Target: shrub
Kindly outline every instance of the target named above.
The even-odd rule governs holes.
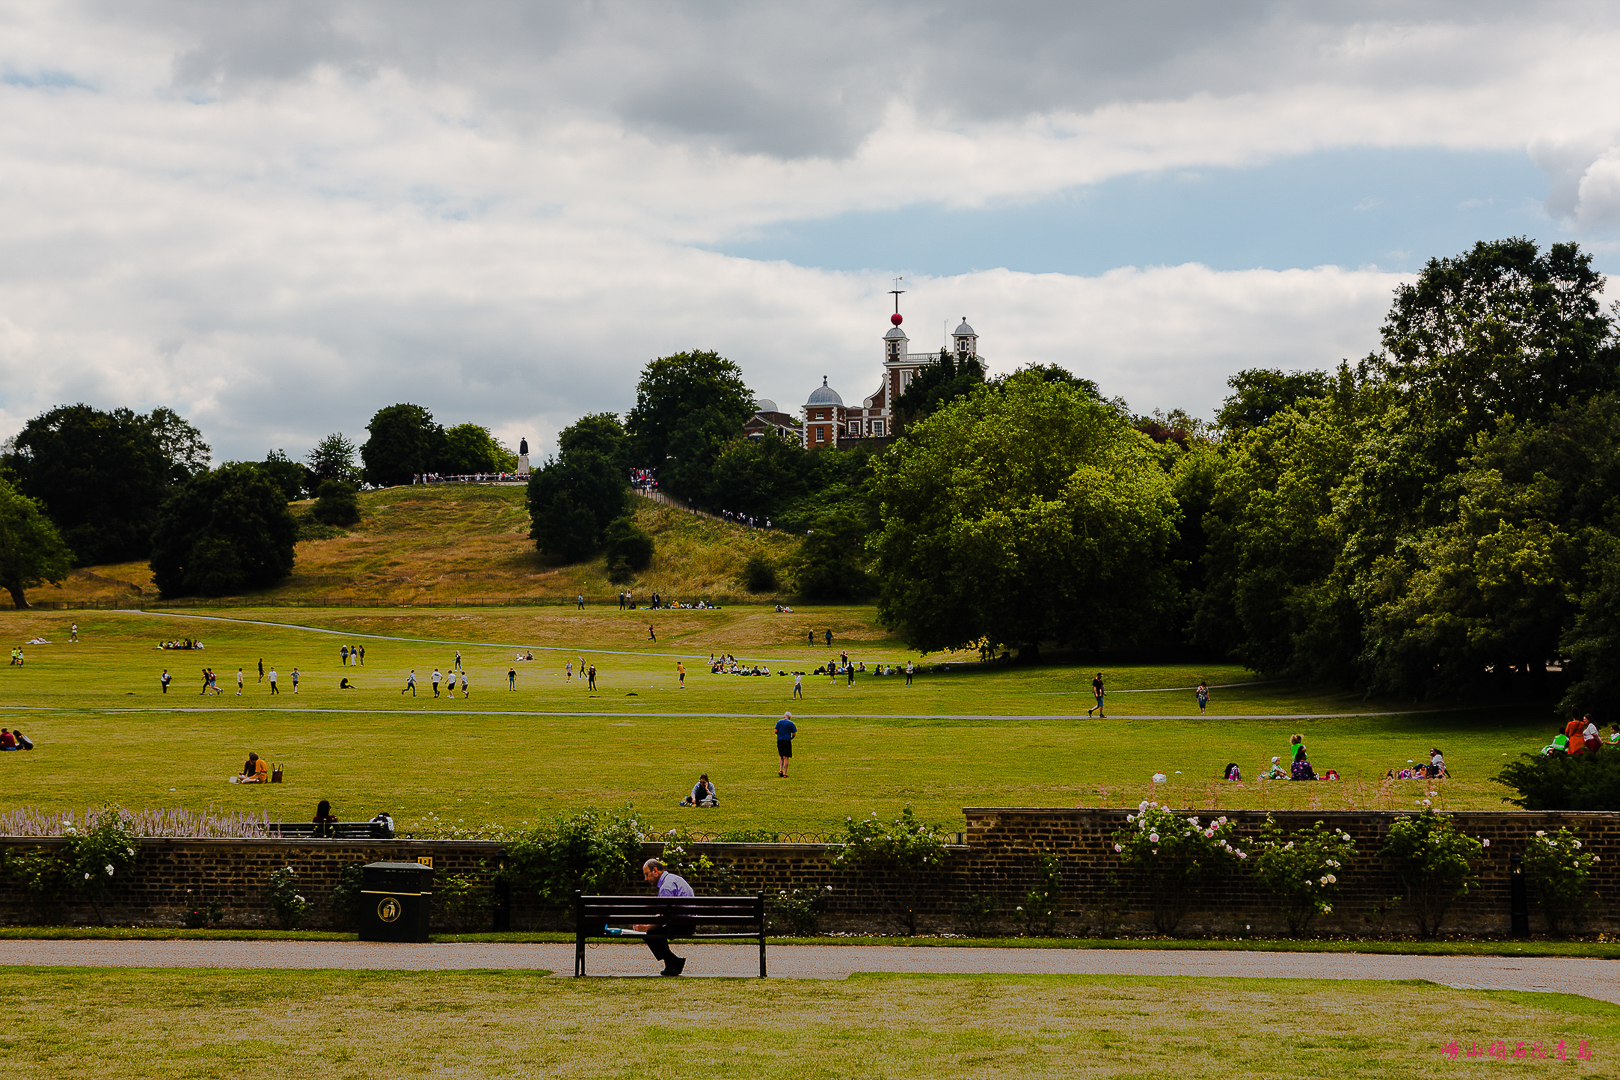
[[[1538,830],[1528,843],[1522,860],[1528,893],[1541,909],[1551,933],[1559,936],[1570,921],[1579,921],[1589,878],[1600,857],[1585,851],[1576,831],[1562,828],[1550,836],[1543,830]]]
[[[283,929],[293,929],[298,926],[310,909],[311,903],[297,890],[296,873],[289,865],[270,872],[266,888],[273,909]]]
[[[333,926],[342,929],[358,929],[361,911],[361,898],[364,878],[363,863],[349,863],[339,871],[338,879],[329,895],[329,905]]]
[[[613,520],[605,529],[604,544],[610,569],[616,565],[634,572],[644,571],[650,566],[655,550],[655,543],[652,535],[638,526],[630,515],[626,515]]]
[[[843,846],[835,860],[836,865],[861,869],[872,876],[888,876],[896,887],[895,899],[886,904],[910,936],[916,933],[921,892],[927,873],[945,860],[945,844],[935,827],[922,823],[908,805],[892,823],[879,820],[874,810],[870,818],[858,820],[847,817]]]
[[[831,886],[823,886],[819,888],[796,888],[789,892],[783,889],[770,903],[772,912],[786,920],[794,936],[801,937],[813,936],[818,932],[820,916],[832,891]]]
[[[488,929],[493,898],[487,883],[472,875],[452,874],[437,882],[434,889],[438,920],[445,930],[452,932],[463,932]]]
[[[121,873],[126,878],[137,858],[139,843],[130,820],[122,809],[104,807],[93,819],[87,814],[86,829],[68,829],[61,857],[69,889],[92,906],[98,921],[105,925],[102,904]]]
[[[1517,796],[1507,800],[1527,809],[1539,811],[1620,811],[1620,753],[1601,752],[1572,756],[1557,754],[1546,756],[1527,754],[1508,764],[1494,780],[1516,790]]]
[[[1427,938],[1435,936],[1451,903],[1478,886],[1478,880],[1473,864],[1481,856],[1487,844],[1458,832],[1450,818],[1426,809],[1420,813],[1399,819],[1392,825],[1380,854],[1384,862],[1400,879],[1404,893],[1395,900],[1403,903],[1416,920],[1419,933]]]
[[[330,526],[351,526],[358,523],[361,518],[357,486],[347,481],[338,479],[329,479],[321,482],[317,490],[317,498],[310,512],[315,521]]]
[[[1001,902],[999,896],[992,894],[975,894],[968,895],[959,908],[959,916],[971,937],[986,937],[1000,911]]]
[[[748,559],[744,566],[741,577],[745,588],[752,593],[768,593],[780,591],[780,579],[775,565],[766,557],[756,554]]]
[[[1304,933],[1315,915],[1330,913],[1338,888],[1338,870],[1357,853],[1354,842],[1347,832],[1329,828],[1319,821],[1311,828],[1286,837],[1278,824],[1269,815],[1257,843],[1251,847],[1254,874],[1282,908],[1291,935]]]
[[[217,900],[209,900],[193,895],[193,890],[187,889],[188,898],[187,907],[183,917],[184,927],[192,929],[200,929],[218,925],[224,918],[224,906]]]
[[[631,806],[615,812],[586,809],[569,816],[555,816],[513,839],[508,848],[508,859],[499,877],[516,887],[532,892],[544,903],[557,908],[570,903],[574,892],[598,893],[627,881],[640,864],[646,826]]]
[[[1025,936],[1050,936],[1055,935],[1058,897],[1062,882],[1062,861],[1051,851],[1043,851],[1038,854],[1035,865],[1037,884],[1025,895],[1024,903],[1015,910],[1023,920]]]
[[[1165,935],[1173,932],[1206,881],[1224,874],[1249,855],[1231,844],[1233,825],[1223,816],[1203,825],[1196,816],[1183,819],[1167,807],[1146,800],[1139,805],[1137,813],[1127,816],[1127,826],[1116,833],[1114,846],[1123,864],[1138,874],[1152,898],[1154,928]]]

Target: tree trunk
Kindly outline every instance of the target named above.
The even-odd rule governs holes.
[[[24,590],[19,586],[9,584],[5,586],[10,593],[13,599],[14,605],[17,610],[27,610],[29,606],[25,598]]]

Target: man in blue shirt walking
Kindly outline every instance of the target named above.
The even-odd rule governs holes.
[[[680,976],[687,960],[674,955],[667,944],[669,936],[684,936],[690,934],[694,925],[693,920],[667,916],[661,922],[654,924],[638,924],[632,928],[646,933],[645,942],[655,958],[665,964],[660,975],[668,977]],[[691,887],[683,878],[666,870],[658,859],[648,859],[643,866],[644,881],[655,885],[659,897],[691,897],[695,895]]]
[[[792,756],[792,742],[797,730],[789,711],[776,723],[775,728],[779,758],[779,777],[786,777],[788,764]]]

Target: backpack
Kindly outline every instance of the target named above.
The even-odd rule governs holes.
[[[1240,768],[1237,763],[1230,763],[1227,767],[1225,775],[1225,779],[1229,781],[1241,781],[1242,777]]]
[[[28,737],[20,732],[14,733],[18,744],[22,749],[30,751],[34,749],[34,745]]]

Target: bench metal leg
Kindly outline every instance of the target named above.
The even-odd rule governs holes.
[[[583,977],[585,974],[585,941],[583,936],[576,936],[575,961],[575,977]]]

